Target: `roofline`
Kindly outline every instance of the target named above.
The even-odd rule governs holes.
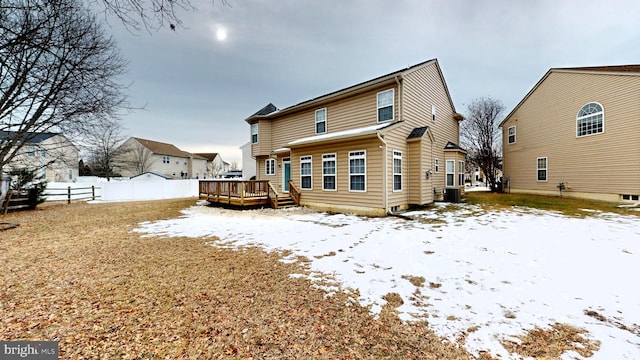
[[[524,97],[504,119],[498,126],[502,127],[519,108],[552,72],[563,73],[576,73],[600,75],[613,75],[636,76],[640,76],[640,72],[628,71],[622,71],[614,70],[617,66],[607,66],[612,70],[602,70],[608,67],[596,66],[594,67],[580,67],[558,68],[550,68],[544,75],[532,88]]]
[[[392,72],[360,83],[332,92],[322,95],[273,112],[265,115],[252,115],[245,119],[246,122],[251,123],[251,121],[259,119],[267,119],[271,118],[275,115],[279,116],[308,108],[316,104],[325,102],[354,93],[366,91],[367,89],[383,85],[387,83],[391,84],[395,84],[397,78],[402,79],[402,77],[431,63],[435,63],[452,107],[455,111],[446,83],[436,58],[434,58],[408,67],[403,69]]]

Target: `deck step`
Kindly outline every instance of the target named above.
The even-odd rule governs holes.
[[[278,197],[278,207],[279,209],[284,208],[297,206],[294,200],[290,197],[286,196],[288,197]]]

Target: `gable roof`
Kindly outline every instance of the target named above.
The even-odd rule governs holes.
[[[640,64],[633,64],[631,65],[623,65],[601,66],[580,67],[550,68],[544,75],[514,108],[504,119],[499,125],[500,128],[506,122],[544,81],[552,72],[573,73],[581,73],[586,74],[601,75],[605,74],[610,75],[619,75],[623,76],[625,75],[640,76]]]
[[[172,144],[164,143],[156,141],[134,137],[131,138],[135,140],[155,154],[165,155],[172,156],[189,158],[192,157],[192,154],[181,150]]]
[[[466,150],[462,148],[457,144],[450,141],[448,141],[444,148],[445,152],[447,150],[460,150],[466,152]]]
[[[62,135],[57,133],[49,133],[47,132],[45,133],[27,132],[22,135],[21,139],[24,141],[19,141],[20,143],[24,142],[30,144],[37,144],[41,142],[57,135]],[[18,132],[14,131],[0,131],[0,140],[13,140],[17,135],[18,137]]]
[[[218,155],[218,153],[195,153],[192,155],[195,155],[201,158],[203,158],[207,160],[208,161],[213,161]]]
[[[375,78],[332,92],[319,96],[279,110],[271,103],[254,114],[248,117],[245,121],[250,122],[253,120],[262,118],[266,119],[271,118],[275,115],[280,115],[300,110],[309,107],[314,106],[320,103],[352,95],[366,91],[373,87],[380,86],[384,84],[394,84],[405,75],[434,63],[444,87],[447,97],[454,113],[456,113],[450,94],[443,75],[436,58],[434,58]],[[267,113],[269,105],[273,106],[273,111]]]

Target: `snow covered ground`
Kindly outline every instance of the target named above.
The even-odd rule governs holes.
[[[302,209],[237,211],[201,206],[188,207],[181,218],[140,224],[137,231],[156,236],[218,237],[213,246],[239,247],[246,245],[257,245],[269,250],[291,250],[292,254],[282,261],[294,261],[299,254],[311,260],[312,278],[331,276],[340,286],[359,290],[361,303],[377,313],[385,302],[381,297],[391,292],[400,294],[405,303],[398,309],[405,320],[425,318],[436,333],[454,340],[467,332],[465,347],[474,354],[484,350],[505,359],[513,357],[500,344],[501,339],[511,339],[536,326],[546,327],[558,321],[589,330],[589,338],[601,340],[601,347],[592,359],[640,359],[640,221],[638,217],[596,213],[587,218],[573,218],[552,212],[521,208],[504,211],[484,211],[479,207],[462,204],[439,204],[432,209],[405,214],[416,220],[396,218],[370,218],[339,214],[331,215]],[[576,353],[567,353],[564,358],[582,358]]]

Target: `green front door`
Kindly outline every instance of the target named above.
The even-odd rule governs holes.
[[[284,167],[283,176],[283,191],[288,193],[289,189],[289,182],[291,174],[291,170],[290,161],[288,158],[284,158],[286,159],[283,159],[283,169]]]

